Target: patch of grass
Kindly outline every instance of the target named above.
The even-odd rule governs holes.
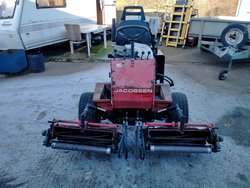
[[[93,55],[91,57],[91,61],[104,60],[108,59],[107,58],[108,53],[111,53],[112,51],[112,43],[111,41],[107,41],[107,49],[105,49],[103,43],[98,45],[93,45],[91,49],[91,53],[93,53]]]
[[[65,43],[55,46],[44,47],[42,50],[45,60],[45,62],[51,61],[60,62],[67,62],[71,63],[78,62],[100,61],[108,59],[107,58],[107,54],[112,52],[112,43],[111,41],[107,41],[107,49],[104,48],[104,46],[103,42],[100,44],[93,44],[90,50],[91,54],[91,59],[89,60],[87,48],[87,44],[80,45],[78,46],[74,46],[74,54],[70,54],[70,49],[68,43]]]

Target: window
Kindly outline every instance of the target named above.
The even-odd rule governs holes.
[[[66,0],[36,0],[37,9],[38,8],[49,8],[62,7],[66,7]]]
[[[0,19],[8,18],[12,18],[14,15],[15,8],[16,2],[16,0],[0,0]],[[17,4],[19,1],[17,0]]]

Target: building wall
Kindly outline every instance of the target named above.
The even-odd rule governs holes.
[[[250,20],[250,1],[248,0],[239,0],[237,9],[236,16],[245,18],[249,18]]]

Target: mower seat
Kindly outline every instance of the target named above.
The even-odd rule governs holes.
[[[145,19],[145,15],[142,7],[138,6],[128,6],[124,8],[122,17],[120,22],[116,30],[115,39],[115,41],[117,45],[121,45],[130,44],[132,41],[135,42],[149,45],[150,47],[151,41],[151,34],[149,26]],[[136,16],[140,19],[128,19],[128,17],[132,17],[130,16]],[[135,10],[139,10],[139,12],[129,12],[130,9]]]

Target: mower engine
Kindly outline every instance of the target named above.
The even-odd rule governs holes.
[[[135,136],[134,145],[139,158],[144,159],[147,152],[169,152],[192,153],[203,153],[220,152],[220,142],[224,139],[216,133],[218,128],[211,124],[188,124],[189,115],[188,102],[185,94],[179,92],[171,93],[170,87],[174,85],[173,81],[164,74],[165,57],[157,50],[157,42],[155,38],[151,33],[148,24],[145,20],[143,8],[138,6],[129,6],[124,8],[120,24],[116,27],[114,21],[112,27],[114,47],[113,54],[109,54],[111,70],[110,76],[111,78],[111,83],[97,83],[95,89],[94,93],[82,93],[79,103],[79,121],[54,120],[49,122],[51,124],[49,129],[43,132],[43,136],[45,136],[44,145],[56,149],[77,150],[82,151],[106,153],[104,154],[117,153],[120,158],[124,154],[127,159],[128,153],[128,128],[133,127]],[[137,19],[129,19],[129,17],[136,17]]]

